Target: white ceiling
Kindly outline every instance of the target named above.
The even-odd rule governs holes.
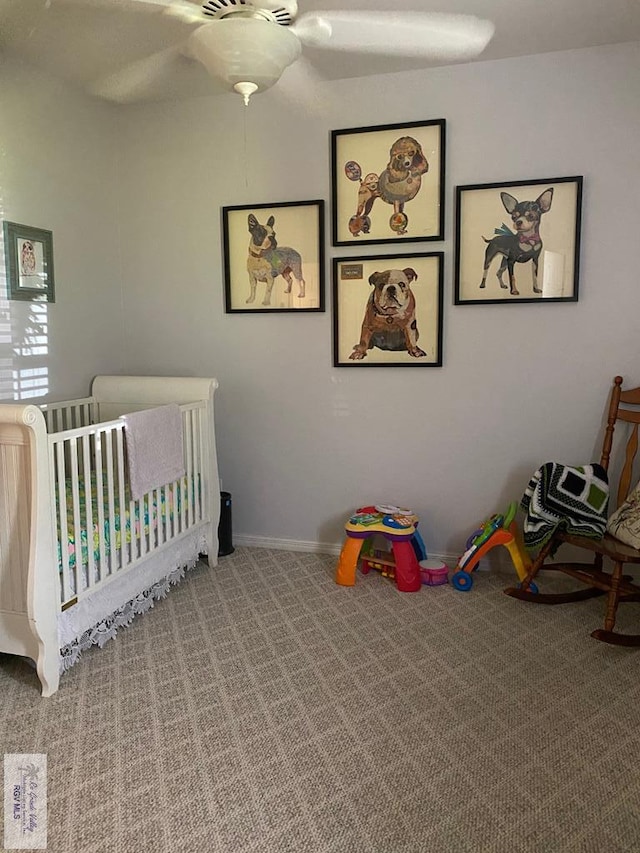
[[[88,90],[98,81],[126,67],[129,84],[137,69],[141,85],[131,87],[130,100],[148,100],[214,94],[224,91],[223,86],[209,77],[203,67],[172,49],[184,42],[193,26],[162,14],[162,8],[151,0],[0,0],[0,51],[7,56],[16,56],[36,67]],[[299,0],[299,13],[341,9],[381,11],[430,11],[471,14],[490,19],[496,25],[495,36],[478,60],[492,60],[569,49],[640,40],[640,0],[482,0],[356,0]],[[427,67],[446,63],[403,58],[348,54],[305,48],[304,54],[320,79],[332,80]],[[148,85],[150,67],[153,71],[154,85]],[[285,74],[291,75],[298,63]]]

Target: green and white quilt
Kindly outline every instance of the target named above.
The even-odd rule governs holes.
[[[606,528],[609,492],[607,473],[599,464],[572,467],[550,461],[541,466],[533,475],[521,500],[521,506],[526,515],[523,527],[524,541],[527,550],[535,550],[546,544],[558,528],[570,534],[598,539],[603,537]]]

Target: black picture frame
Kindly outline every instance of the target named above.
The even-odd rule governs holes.
[[[454,304],[492,304],[578,301],[583,176],[572,176],[459,186],[455,187],[455,243]],[[510,264],[513,269],[513,279],[509,273]]]
[[[3,224],[3,231],[7,285],[7,295],[10,300],[55,302],[55,291],[53,253],[53,237],[51,231],[5,220]]]
[[[335,367],[441,367],[443,360],[443,252],[398,254],[340,257],[333,260],[333,363]],[[423,355],[410,355],[408,345],[416,345]],[[394,306],[394,311],[386,307],[388,303]],[[389,284],[396,290],[388,293]]]
[[[278,313],[289,312],[304,313],[325,311],[324,253],[324,200],[315,200],[227,206],[222,208],[225,302],[225,313]],[[259,226],[250,231],[250,218]]]
[[[332,183],[332,245],[337,246],[433,241],[444,240],[446,125],[445,118],[338,130],[331,131]]]

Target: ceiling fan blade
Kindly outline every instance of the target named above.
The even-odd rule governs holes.
[[[166,8],[173,0],[44,0],[44,5],[46,9],[53,3],[63,5],[71,5],[113,9],[128,12],[132,11],[147,12],[153,12],[158,11],[158,7],[162,7]],[[178,0],[178,2],[186,2],[186,0]]]
[[[164,50],[138,60],[115,72],[94,82],[89,89],[90,94],[117,103],[127,103],[135,101],[146,94],[151,88],[171,76],[176,59],[182,55],[181,46],[173,46]]]
[[[185,0],[154,0],[152,1],[165,6],[165,14],[183,21],[187,23],[193,23],[202,24],[211,19],[207,19],[199,5],[196,5]]]
[[[81,5],[117,9],[127,12],[142,12],[164,14],[191,23],[202,23],[208,20],[202,11],[201,6],[188,0],[48,0],[48,2],[62,2],[69,5]]]
[[[304,14],[290,28],[304,44],[329,50],[420,58],[463,58],[475,56],[482,52],[492,38],[495,28],[492,22],[470,15],[439,13],[401,12],[325,11]]]
[[[303,55],[283,72],[282,76],[273,90],[274,96],[282,99],[307,115],[321,116],[327,113],[332,102],[331,98],[323,85],[326,81],[320,75],[313,64]]]

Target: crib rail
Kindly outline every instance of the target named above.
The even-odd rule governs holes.
[[[61,585],[61,605],[64,609],[108,582],[152,552],[177,539],[195,525],[206,521],[207,455],[207,400],[180,405],[182,417],[185,477],[155,489],[135,501],[129,495],[123,421],[119,419],[92,425],[79,425],[49,435],[50,472],[57,534]],[[93,402],[90,397],[80,401],[70,401],[77,412],[71,416],[68,405],[60,404],[48,409],[52,422],[90,418]]]
[[[83,398],[46,404],[40,406],[44,416],[48,434],[86,426],[95,422],[96,400],[92,397]]]

